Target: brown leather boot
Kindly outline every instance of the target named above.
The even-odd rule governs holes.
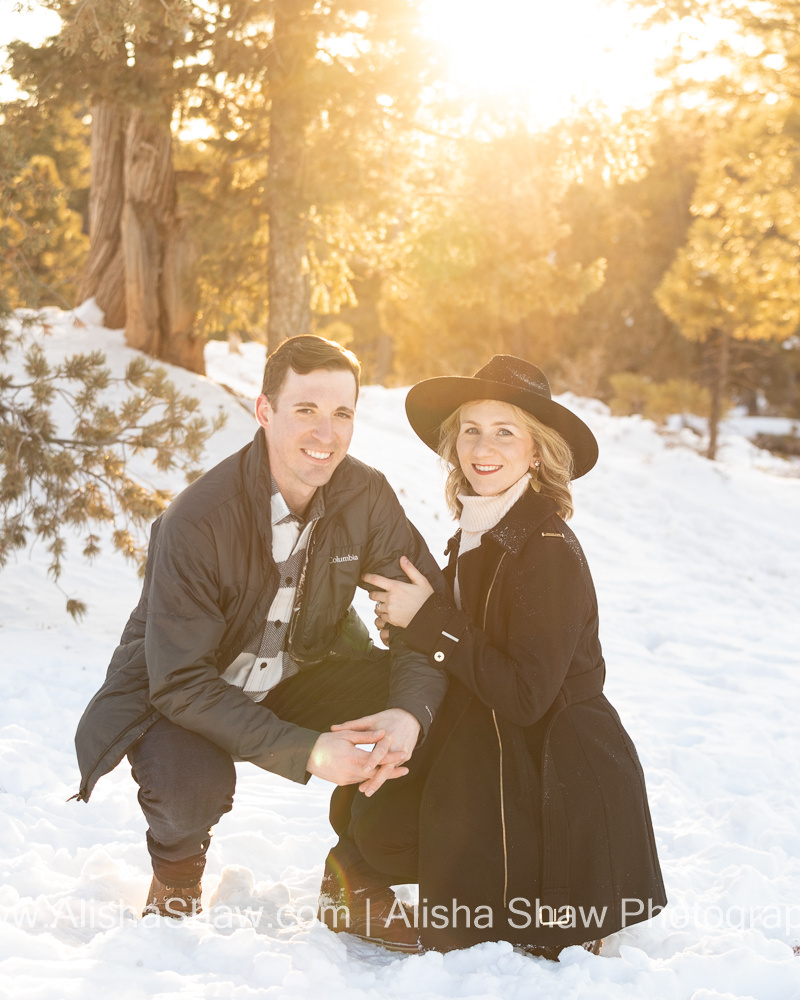
[[[202,912],[201,899],[201,883],[199,882],[189,887],[171,887],[163,885],[154,874],[149,890],[143,916],[154,914],[175,918],[195,915]]]
[[[330,929],[338,933],[348,933],[364,941],[378,945],[390,950],[408,953],[418,953],[422,951],[413,908],[399,900],[391,888],[364,890],[349,893],[336,899],[321,894],[319,901],[318,918]]]
[[[318,907],[318,919],[334,932],[343,932],[391,950],[407,952],[421,952],[414,908],[400,902],[389,884],[381,881],[382,876],[368,865],[353,841],[340,837],[340,841],[328,855],[323,876]]]

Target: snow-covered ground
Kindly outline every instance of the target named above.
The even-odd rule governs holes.
[[[138,919],[151,875],[134,783],[125,764],[100,782],[89,804],[65,801],[79,786],[71,738],[81,711],[99,683],[139,588],[136,572],[107,546],[93,566],[81,562],[77,543],[64,575],[63,587],[89,603],[89,615],[80,626],[67,617],[62,596],[46,578],[44,552],[23,553],[0,574],[0,641],[3,657],[0,715],[0,995],[18,1000],[83,998],[346,998],[353,1000],[434,998],[741,1000],[791,1000],[800,994],[800,837],[800,568],[800,469],[757,450],[732,428],[724,433],[720,462],[710,463],[692,450],[692,431],[661,437],[645,419],[612,417],[600,403],[569,398],[600,439],[601,458],[596,470],[575,485],[577,512],[573,522],[593,569],[601,606],[601,630],[608,666],[607,692],[637,744],[644,766],[670,905],[658,918],[609,938],[600,957],[570,948],[558,964],[522,957],[501,941],[446,955],[399,956],[336,936],[312,919],[324,856],[332,840],[326,816],[329,787],[315,779],[303,789],[250,766],[241,766],[236,805],[215,830],[204,887],[205,914],[189,920]],[[437,555],[450,532],[435,460],[405,424],[402,391],[367,386],[362,392],[352,453],[384,470]],[[207,411],[228,410],[228,424],[209,445],[207,467],[247,442],[255,431],[248,407],[215,382],[252,397],[258,390],[264,351],[247,344],[243,356],[228,356],[225,344],[209,344],[207,380],[173,369],[174,380],[200,398]],[[69,315],[52,312],[45,348],[52,356],[101,347],[118,371],[130,355],[120,333],[100,330],[90,308],[82,310],[87,326],[75,327]]]

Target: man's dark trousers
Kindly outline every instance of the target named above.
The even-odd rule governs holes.
[[[162,717],[133,745],[128,754],[134,778],[140,786],[138,799],[149,825],[147,841],[155,875],[166,886],[183,887],[195,884],[202,875],[211,829],[232,806],[236,775],[232,756],[201,735],[185,729]],[[325,661],[318,666],[304,670],[277,685],[262,702],[282,720],[320,732],[330,731],[331,725],[378,713],[386,708],[389,690],[389,653],[373,648],[362,655]],[[347,788],[334,795],[334,811],[348,810],[352,797]]]

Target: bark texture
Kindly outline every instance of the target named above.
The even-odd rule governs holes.
[[[125,197],[121,220],[126,292],[126,340],[129,345],[153,356],[182,366],[199,373],[204,373],[202,343],[193,331],[194,314],[186,295],[186,279],[194,253],[186,219],[178,213],[169,124],[149,117],[140,109],[131,113],[126,132],[124,178]]]
[[[91,155],[91,181],[89,205],[90,235],[90,251],[85,271],[79,287],[78,298],[81,302],[93,296],[104,313],[107,327],[117,328],[125,325],[125,273],[123,252],[120,235],[120,224],[123,206],[123,175],[126,117],[125,110],[118,104],[101,101],[92,106]]]
[[[164,264],[162,278],[162,299],[167,329],[166,341],[162,345],[160,357],[166,361],[186,368],[200,374],[204,374],[204,340],[197,335],[194,327],[195,309],[189,286],[190,275],[198,256],[197,245],[193,239],[188,213],[177,206],[164,248]]]
[[[308,0],[276,0],[273,38],[268,58],[271,101],[268,176],[269,243],[267,268],[269,304],[267,330],[269,352],[275,350],[285,338],[311,332],[310,283],[307,255],[307,227],[308,207],[304,189],[305,136],[309,119],[308,70],[314,58],[316,39],[307,22]]]

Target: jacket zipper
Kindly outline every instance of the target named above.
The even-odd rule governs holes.
[[[507,907],[508,879],[508,854],[504,794],[504,774],[503,745],[495,710],[492,708],[492,715],[499,748],[499,768],[500,802],[501,821],[503,848],[504,872],[503,905]],[[504,551],[501,555],[487,594],[484,608],[482,629],[485,633],[490,597],[506,552]]]

